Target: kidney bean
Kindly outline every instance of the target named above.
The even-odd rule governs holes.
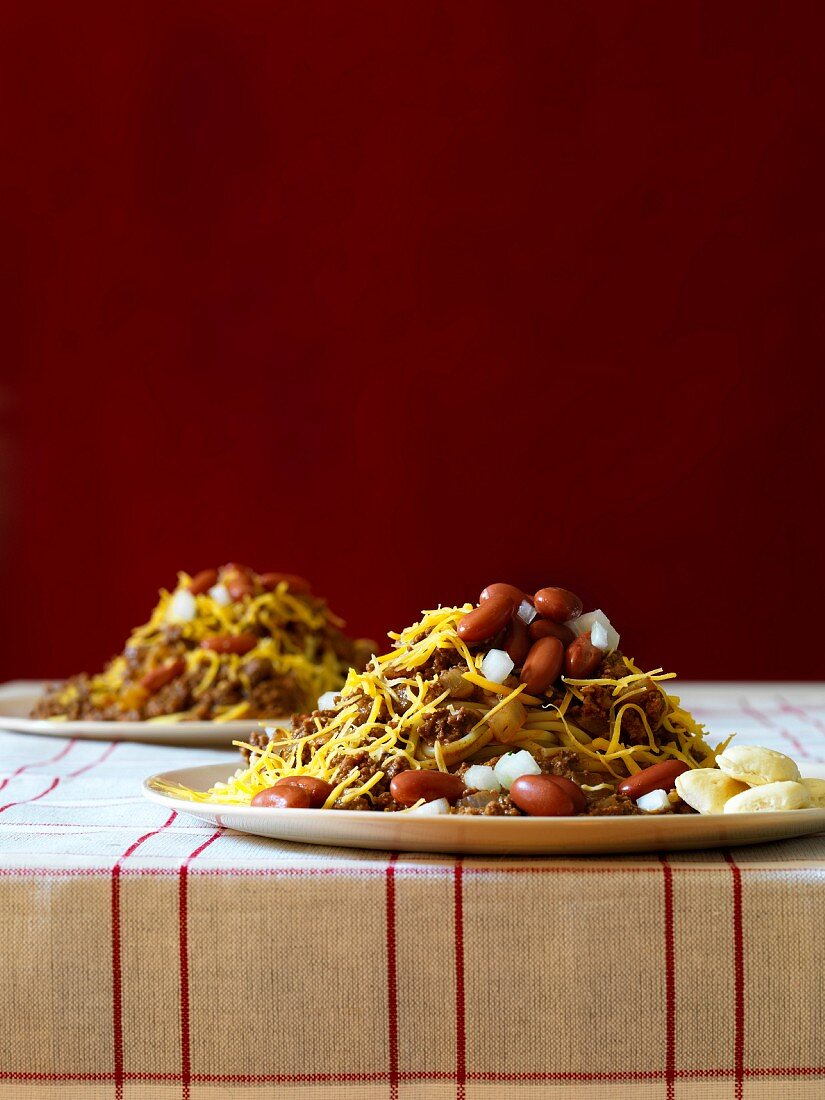
[[[525,684],[527,693],[533,695],[542,694],[560,675],[564,660],[564,648],[562,643],[557,637],[541,638],[533,643],[522,669],[520,680]]]
[[[279,583],[286,580],[289,590],[301,593],[309,593],[311,590],[311,584],[305,579],[296,575],[285,573],[270,572],[260,575],[260,582],[264,589],[268,591],[275,589]]]
[[[565,647],[572,643],[576,636],[571,629],[563,624],[554,622],[547,619],[537,618],[528,627],[530,637],[534,640],[547,637],[557,637]]]
[[[187,665],[183,659],[177,659],[151,670],[141,678],[140,685],[151,694],[155,693],[185,671]]]
[[[510,798],[517,807],[529,816],[573,816],[575,811],[573,801],[569,794],[549,776],[543,775],[520,776],[512,783],[509,793]]]
[[[548,775],[547,778],[557,784],[561,789],[565,791],[572,801],[575,813],[584,813],[587,809],[587,799],[585,793],[578,784],[566,777],[552,775]]]
[[[457,627],[457,634],[468,644],[473,644],[490,638],[506,625],[513,613],[514,607],[513,601],[509,597],[502,595],[495,595],[486,600],[462,618]]]
[[[567,649],[565,657],[565,669],[566,675],[575,679],[588,677],[595,671],[605,655],[591,643],[590,631],[576,638]]]
[[[241,655],[247,653],[258,644],[259,639],[251,634],[244,633],[236,635],[218,635],[204,639],[201,643],[202,648],[221,654],[236,654]]]
[[[310,794],[310,808],[319,808],[323,806],[333,789],[331,784],[319,778],[307,775],[286,776],[277,781],[272,789],[291,786],[299,788]]]
[[[259,792],[252,798],[251,805],[280,808],[309,808],[311,804],[311,797],[308,791],[300,787],[284,785],[280,787],[274,786]]]
[[[522,667],[531,648],[531,640],[526,626],[520,618],[514,616],[505,631],[502,647],[508,653],[516,668]]]
[[[516,610],[522,601],[526,598],[525,594],[519,589],[512,585],[504,583],[495,583],[486,587],[482,592],[479,598],[479,603],[482,603],[495,596],[506,596],[511,600]]]
[[[554,587],[545,587],[536,592],[534,599],[536,608],[542,617],[561,623],[580,617],[583,607],[582,601],[573,593],[565,589]]]
[[[218,573],[217,569],[207,569],[199,572],[190,580],[189,591],[194,595],[202,594],[212,587],[217,583]]]
[[[635,800],[644,795],[659,789],[669,791],[674,788],[676,777],[689,769],[688,765],[679,760],[670,760],[665,762],[651,766],[621,781],[618,786],[618,793],[625,795]]]
[[[255,585],[251,578],[243,575],[231,575],[224,578],[223,583],[233,600],[240,600],[245,596],[250,596],[255,594]]]
[[[411,806],[422,798],[427,802],[443,797],[452,803],[461,797],[465,789],[464,781],[458,776],[434,770],[417,769],[404,771],[395,776],[390,783],[390,792],[395,801],[405,806]]]

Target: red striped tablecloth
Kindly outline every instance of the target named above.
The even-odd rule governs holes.
[[[822,987],[825,970],[825,837],[726,851],[597,858],[456,858],[305,847],[219,831],[144,801],[138,787],[148,773],[223,758],[211,751],[40,738],[0,732],[0,1098],[163,1100],[240,1097],[471,1100],[550,1097],[704,1100],[825,1097],[825,1028]],[[716,733],[740,730],[741,740],[781,748],[803,762],[825,760],[825,686],[686,685],[682,696]]]

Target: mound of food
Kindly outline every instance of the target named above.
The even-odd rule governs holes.
[[[65,720],[150,721],[229,720],[253,718],[280,718],[312,707],[320,694],[342,686],[350,668],[363,668],[374,646],[372,642],[352,640],[342,633],[343,622],[330,612],[325,601],[313,596],[308,581],[282,572],[258,574],[246,566],[231,563],[219,569],[204,570],[192,577],[181,572],[173,592],[163,590],[148,623],[134,630],[121,654],[112,659],[101,674],[74,676],[64,684],[49,689],[32,711],[32,717]]]
[[[662,686],[674,674],[641,670],[618,650],[619,636],[600,610],[583,615],[581,601],[566,589],[543,588],[530,597],[511,585],[495,584],[483,590],[478,604],[427,610],[419,622],[395,635],[391,652],[371,659],[364,672],[351,671],[342,691],[319,699],[319,709],[296,720],[292,729],[269,728],[240,746],[248,765],[206,793],[185,792],[188,797],[222,803],[484,815],[628,814],[646,812],[694,812],[674,791],[676,776],[689,770],[712,767],[726,744],[711,748],[702,728]]]

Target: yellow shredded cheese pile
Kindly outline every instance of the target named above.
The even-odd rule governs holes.
[[[713,749],[706,743],[704,728],[658,685],[674,676],[659,669],[646,673],[622,657],[628,673],[616,679],[563,680],[564,694],[557,702],[529,695],[512,677],[502,685],[488,680],[480,673],[484,652],[472,652],[457,634],[456,626],[473,605],[424,611],[421,621],[401,632],[389,634],[395,645],[389,654],[372,658],[364,673],[350,672],[333,712],[315,712],[294,730],[272,729],[266,749],[235,742],[250,753],[250,764],[205,793],[170,787],[169,791],[194,800],[246,805],[258,793],[282,778],[297,775],[314,776],[334,785],[325,806],[344,807],[363,796],[372,804],[374,789],[381,783],[388,760],[402,756],[409,767],[454,770],[461,762],[482,762],[510,751],[526,749],[538,758],[567,749],[580,754],[583,766],[604,776],[605,790],[646,766],[669,759],[684,761],[691,768],[712,766],[727,742]],[[589,684],[608,688],[617,702],[611,709],[611,724],[600,737],[580,728],[567,712]],[[456,704],[473,715],[472,726],[458,740],[425,742],[420,739],[421,724],[431,713]],[[641,680],[657,685],[667,703],[658,739],[650,728],[644,709],[635,703],[617,701]],[[647,738],[644,744],[632,745],[623,736],[624,716],[631,710],[640,715]],[[438,674],[426,667],[438,650],[450,650],[459,662]]]

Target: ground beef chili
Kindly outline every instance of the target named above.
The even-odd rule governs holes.
[[[465,796],[456,803],[455,812],[459,814],[477,816],[522,816],[521,812],[513,803],[506,792],[501,792],[497,794],[493,792],[474,792]]]
[[[191,705],[192,697],[189,683],[182,678],[165,686],[149,698],[143,709],[146,718],[150,718],[184,711]]]
[[[614,701],[611,687],[599,685],[581,687],[580,692],[583,697],[583,703],[574,703],[570,708],[570,714],[576,724],[587,731],[595,734],[604,732],[606,724],[610,721],[610,711]]]
[[[587,815],[592,816],[616,816],[639,815],[643,813],[632,799],[620,794],[610,793],[599,798],[595,798],[592,802],[588,798],[588,806]]]
[[[408,762],[402,757],[394,757],[387,761],[379,762],[370,757],[366,750],[361,752],[346,754],[337,765],[329,781],[333,787],[340,783],[354,768],[358,769],[358,783],[363,784],[373,777],[377,771],[384,772],[383,776],[371,789],[368,795],[363,795],[348,801],[337,800],[332,808],[346,808],[350,810],[395,810],[399,808],[389,791],[390,784],[395,775],[409,768]]]
[[[660,731],[659,727],[665,712],[666,706],[664,698],[659,691],[651,691],[633,699],[644,712],[647,718],[649,727],[659,745],[673,736],[664,731]],[[630,708],[623,715],[622,726],[626,740],[633,745],[645,744],[648,740],[648,734],[641,716],[635,709]]]
[[[600,666],[594,674],[594,678],[621,679],[629,673],[623,657],[620,651],[617,650],[605,656]]]
[[[393,679],[414,679],[419,675],[425,682],[439,676],[448,669],[465,665],[463,659],[455,649],[437,648],[425,663],[413,669],[391,666],[388,672],[388,676]]]
[[[473,713],[460,706],[445,706],[428,713],[422,720],[418,727],[419,735],[421,741],[432,745],[437,741],[443,744],[458,740],[465,735],[475,723],[476,717]]]
[[[326,740],[322,735],[312,740],[312,735],[317,733],[317,722],[326,723],[335,716],[336,712],[332,710],[316,710],[310,714],[300,715],[295,718],[291,728],[277,730],[274,736],[274,741],[297,741],[305,738],[309,738],[305,752],[307,757],[318,749]],[[246,739],[247,744],[262,751],[267,747],[273,738],[266,729],[257,729],[251,731]],[[248,761],[252,755],[249,748],[243,746],[240,751],[243,757]]]
[[[572,720],[583,729],[594,734],[604,734],[618,708],[624,700],[623,696],[614,696],[611,686],[596,683],[579,687],[583,702],[576,701],[569,708],[568,712]],[[665,696],[652,684],[650,689],[642,694],[628,695],[645,713],[657,744],[661,744],[671,739],[672,735],[659,729],[667,707]],[[648,734],[641,717],[636,709],[630,708],[622,716],[622,729],[624,740],[630,745],[641,745],[648,743]],[[596,678],[619,678],[627,674],[627,668],[619,652],[607,656],[597,671]]]

